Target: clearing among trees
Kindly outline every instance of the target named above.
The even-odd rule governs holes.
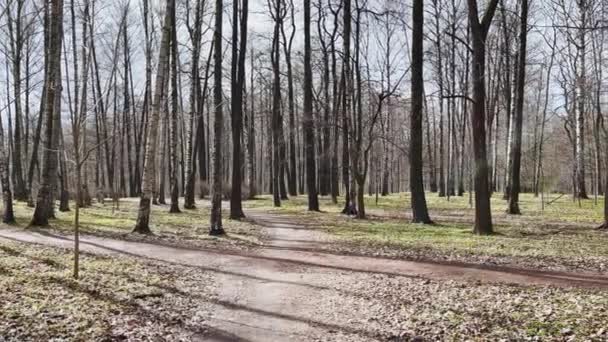
[[[302,0],[120,0],[0,0],[0,211],[0,341],[458,341],[463,340],[608,341],[608,133],[606,129],[608,1],[602,0]]]

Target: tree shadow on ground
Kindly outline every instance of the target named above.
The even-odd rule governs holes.
[[[485,271],[516,275],[527,277],[530,281],[526,281],[521,285],[534,285],[538,283],[563,287],[578,287],[594,289],[608,289],[608,277],[603,275],[522,269],[506,266],[489,265],[451,261],[444,261],[417,259],[409,262],[426,267],[431,270],[434,275],[440,278],[442,274],[452,275],[467,281],[466,277],[457,276],[470,270]],[[314,253],[313,257],[316,259],[335,256],[342,257],[356,257],[380,261],[399,261],[401,258],[373,257],[351,253],[322,250],[275,247],[270,246],[262,247],[253,252],[216,249],[184,248],[177,248],[154,243],[147,243],[151,245],[157,245],[161,247],[170,248],[170,252],[177,255],[181,252],[198,252],[231,257],[235,257],[234,262],[244,261],[249,262],[264,261],[281,265],[289,265],[341,271],[404,277],[429,280],[425,277],[405,272],[382,270],[383,264],[378,264],[378,269],[366,269],[354,266],[347,267],[338,265],[294,259],[302,255],[296,255],[292,258],[285,258],[261,255],[259,250],[286,250],[291,252]],[[143,257],[139,254],[126,252],[93,242],[88,241],[84,238],[80,243],[115,253]],[[40,233],[51,238],[68,241],[73,241],[69,238],[47,232]],[[351,264],[357,265],[356,259]]]

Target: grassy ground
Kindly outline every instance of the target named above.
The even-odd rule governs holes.
[[[608,268],[608,233],[594,229],[602,220],[603,199],[573,202],[570,197],[552,194],[544,198],[544,209],[539,198],[524,193],[521,200],[522,216],[505,215],[506,204],[498,193],[492,200],[493,215],[496,234],[487,238],[471,234],[474,212],[469,203],[468,193],[465,197],[440,198],[433,194],[427,195],[431,216],[438,223],[432,227],[409,223],[409,194],[396,194],[385,197],[366,197],[366,206],[369,216],[369,220],[358,220],[341,215],[342,203],[334,204],[327,198],[321,198],[322,213],[310,213],[306,211],[306,196],[298,196],[284,202],[281,208],[273,208],[271,196],[262,196],[258,199],[245,202],[246,208],[289,214],[296,220],[324,228],[344,244],[337,247],[352,251],[401,257],[494,263],[560,269],[578,269],[605,272]],[[121,200],[119,208],[114,208],[111,203],[94,205],[82,210],[81,221],[83,233],[133,240],[154,239],[178,245],[237,247],[254,246],[260,242],[260,227],[248,222],[224,220],[228,236],[223,238],[212,238],[207,235],[209,209],[205,207],[206,202],[199,202],[196,210],[185,210],[180,214],[169,214],[167,206],[153,206],[151,220],[154,237],[143,237],[130,234],[137,215],[137,201],[132,199]],[[73,212],[57,213],[58,218],[52,222],[53,228],[67,234],[72,232]],[[18,202],[16,210],[19,226],[26,226],[33,210]]]
[[[202,271],[197,268],[133,258],[123,255],[119,257],[84,255],[82,259],[82,280],[71,279],[71,253],[67,250],[0,240],[0,341],[186,341],[199,340],[210,329],[205,325],[215,314],[218,286],[212,272]],[[346,277],[344,272],[318,275],[313,284],[326,289],[319,293],[327,306],[320,306],[316,319],[329,321],[335,326],[377,333],[381,340],[392,341],[434,340],[453,341],[527,340],[534,341],[605,341],[608,335],[605,323],[608,319],[608,298],[603,292],[545,287],[523,287],[504,284],[487,284],[429,280],[412,277],[400,277],[378,274],[359,274]],[[342,330],[334,328],[323,341],[349,340],[341,337]]]
[[[358,220],[339,214],[342,208],[341,203],[335,205],[327,198],[322,199],[321,207],[324,213],[306,213],[306,198],[302,196],[284,202],[284,206],[279,209],[273,208],[271,199],[267,197],[248,203],[250,207],[294,214],[309,223],[313,222],[354,247],[368,252],[420,258],[429,257],[449,260],[517,264],[527,266],[604,271],[608,270],[608,233],[594,229],[603,219],[603,198],[599,198],[597,205],[591,200],[573,202],[569,196],[552,195],[545,197],[544,210],[539,199],[529,194],[523,194],[521,201],[522,216],[512,216],[505,213],[506,203],[498,193],[491,201],[496,234],[492,236],[477,236],[472,233],[472,227],[474,210],[470,207],[468,195],[464,197],[440,198],[435,194],[427,194],[429,208],[436,225],[430,226],[409,223],[409,194],[397,194],[385,197],[380,197],[377,204],[375,197],[365,197],[369,220]]]
[[[141,258],[84,255],[81,263],[83,279],[76,281],[71,278],[71,251],[0,240],[0,341],[48,340],[101,341],[128,340],[192,340],[194,336],[206,332],[205,320],[213,314],[213,304],[217,290],[213,274],[189,267],[152,261]],[[429,194],[429,206],[437,226],[409,224],[408,195],[392,195],[375,202],[375,198],[367,198],[369,220],[358,220],[340,215],[341,205],[333,205],[328,198],[322,199],[323,213],[306,213],[306,198],[302,196],[286,201],[282,209],[274,209],[269,196],[245,203],[246,208],[285,213],[304,224],[322,228],[333,236],[331,248],[381,255],[515,265],[523,267],[558,268],[606,272],[608,263],[608,233],[595,230],[602,217],[602,201],[596,207],[591,200],[573,204],[568,197],[553,196],[546,201],[555,200],[542,211],[538,200],[528,195],[523,196],[521,217],[510,217],[504,214],[505,203],[499,198],[492,199],[497,235],[479,238],[471,233],[472,211],[466,198],[454,198],[449,202]],[[331,313],[340,325],[375,326],[377,331],[391,334],[389,340],[413,340],[418,337],[434,340],[578,340],[605,341],[608,337],[608,297],[601,291],[439,281],[381,275],[360,275],[355,279],[336,273],[319,278],[319,286],[338,289],[324,299],[333,307]],[[259,227],[247,222],[224,221],[231,238],[221,239],[209,238],[206,233],[209,209],[200,202],[200,209],[176,215],[167,214],[167,207],[153,207],[152,222],[156,237],[180,243],[238,245],[258,243]],[[94,206],[83,210],[82,222],[84,233],[121,238],[133,238],[128,234],[135,223],[137,201],[126,200],[113,212],[111,204]],[[71,233],[72,213],[59,213],[52,226],[63,233]],[[19,225],[26,226],[32,211],[21,203],[16,206]]]
[[[132,258],[125,256],[116,257],[83,255],[81,265],[84,278],[78,281],[71,279],[71,253],[65,250],[34,245],[15,243],[0,239],[0,325],[0,341],[44,341],[52,339],[70,341],[163,340],[184,340],[204,331],[205,327],[201,323],[208,314],[208,308],[202,303],[192,302],[192,296],[212,293],[213,279],[211,275],[195,269]]]
[[[199,203],[199,208],[194,210],[183,210],[178,214],[168,214],[168,206],[152,206],[151,221],[151,226],[154,236],[146,237],[130,234],[135,224],[137,216],[138,203],[137,199],[122,199],[117,209],[110,201],[105,204],[94,203],[91,207],[81,209],[80,223],[82,233],[100,236],[133,240],[161,240],[169,243],[195,245],[215,245],[245,247],[257,243],[259,236],[259,227],[245,221],[235,221],[224,218],[224,225],[228,235],[224,237],[211,237],[207,234],[209,225],[209,209],[203,206],[207,201]],[[65,234],[73,233],[74,210],[67,212],[56,212],[57,218],[51,221],[51,228]],[[32,217],[33,209],[28,207],[22,202],[17,202],[15,208],[18,226],[26,227]]]

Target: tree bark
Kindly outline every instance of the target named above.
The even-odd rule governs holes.
[[[42,174],[41,184],[38,193],[35,210],[30,225],[35,226],[47,226],[49,218],[53,215],[53,199],[57,169],[57,153],[56,151],[55,136],[58,132],[55,127],[56,123],[55,116],[61,115],[59,112],[62,87],[61,84],[61,61],[63,26],[63,0],[52,0],[50,5],[49,34],[48,66],[46,73],[47,94],[42,100],[46,102],[44,106],[45,137],[44,140],[45,148],[43,153]]]
[[[159,124],[162,107],[161,107],[165,89],[165,82],[168,71],[168,61],[171,37],[171,13],[175,0],[167,0],[165,15],[159,54],[154,97],[152,105],[145,150],[144,161],[144,166],[142,182],[142,192],[140,201],[137,221],[134,230],[135,233],[146,234],[151,234],[149,222],[151,207],[151,201],[155,190],[156,184],[155,166],[156,160],[156,152]]]
[[[490,200],[491,195],[489,186],[488,175],[488,168],[486,138],[486,127],[485,120],[486,116],[485,99],[485,70],[486,44],[487,36],[496,8],[498,0],[491,0],[480,23],[479,16],[477,4],[477,0],[468,0],[468,14],[473,42],[473,77],[473,98],[474,102],[472,110],[473,147],[475,160],[475,223],[474,232],[479,235],[493,234]]]
[[[351,93],[351,53],[350,49],[351,31],[352,18],[351,7],[351,0],[344,0],[343,35],[344,53],[341,86],[343,90],[342,103],[342,137],[343,141],[342,154],[342,179],[345,190],[345,203],[342,213],[349,215],[355,214],[356,210],[353,203],[355,200],[351,195],[350,159],[349,132],[349,116]]]
[[[304,0],[304,93],[303,122],[304,143],[306,163],[306,178],[308,197],[308,211],[319,211],[319,204],[317,192],[315,154],[314,129],[314,120],[312,110],[312,70],[311,61],[312,57],[311,38],[310,34],[311,28],[310,0]]]
[[[413,23],[412,30],[412,58],[411,101],[410,132],[410,188],[412,200],[411,204],[412,210],[412,221],[415,223],[423,223],[428,224],[432,222],[429,216],[425,196],[424,188],[423,165],[423,157],[422,153],[423,145],[423,133],[422,126],[424,97],[423,62],[423,43],[424,39],[423,32],[424,21],[423,0],[414,0],[412,18]]]
[[[511,184],[511,188],[507,213],[512,214],[521,214],[519,206],[520,183],[522,144],[523,109],[525,93],[526,67],[527,32],[528,28],[527,24],[528,16],[528,0],[521,0],[520,32],[518,60],[517,93],[515,115],[513,144],[511,150],[512,154]]]
[[[12,16],[12,9],[6,10],[9,31],[13,81],[13,91],[15,111],[14,120],[13,151],[12,155],[13,163],[13,168],[12,177],[14,181],[14,199],[21,201],[26,201],[28,196],[26,185],[23,175],[23,156],[22,152],[23,134],[23,130],[22,126],[23,122],[22,95],[22,85],[21,64],[24,44],[22,27],[23,21],[23,15],[24,0],[17,0],[11,7],[15,6],[16,18]]]
[[[199,110],[199,106],[202,99],[200,95],[199,65],[201,45],[201,40],[202,10],[202,0],[197,0],[195,5],[194,24],[193,28],[189,27],[190,37],[192,44],[190,83],[190,116],[188,126],[186,147],[185,166],[186,179],[184,193],[184,209],[196,209],[195,198],[195,182],[196,164],[194,159],[197,153],[203,153],[198,148],[199,130],[202,131],[203,127],[199,125],[203,119],[202,114]],[[197,144],[194,143],[196,138]]]
[[[11,224],[15,223],[15,217],[13,207],[13,198],[11,189],[10,178],[10,174],[8,162],[7,148],[5,146],[4,131],[2,123],[2,119],[0,117],[0,184],[2,188],[3,209],[2,218],[2,222],[7,224]]]
[[[233,5],[233,34],[232,49],[231,102],[232,116],[231,120],[233,153],[232,154],[232,175],[230,205],[230,218],[237,220],[241,219],[245,217],[242,206],[242,181],[243,177],[242,173],[243,167],[242,139],[243,133],[243,96],[245,80],[245,66],[247,46],[248,0],[242,0],[242,6],[240,20],[239,17],[238,0],[234,0]],[[239,36],[239,28],[240,30],[240,39]]]
[[[224,235],[225,233],[222,224],[222,187],[223,183],[222,162],[223,118],[222,79],[222,32],[223,10],[223,0],[216,0],[215,13],[215,27],[213,40],[214,48],[214,124],[213,155],[212,183],[211,190],[211,206],[210,226],[209,235]]]
[[[169,167],[170,191],[171,203],[169,213],[180,213],[179,204],[178,159],[177,155],[178,139],[178,109],[179,105],[178,92],[178,44],[177,35],[175,2],[173,1],[171,12],[171,59],[171,115],[169,127],[170,136],[169,141],[170,158]]]

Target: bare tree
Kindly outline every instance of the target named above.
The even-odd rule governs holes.
[[[311,61],[312,57],[311,38],[311,27],[310,0],[304,0],[304,92],[303,126],[304,138],[304,143],[306,162],[306,180],[308,196],[308,211],[319,211],[319,204],[317,191],[315,155],[314,128],[312,109],[312,70]]]
[[[48,220],[53,214],[53,208],[54,192],[57,169],[56,136],[58,133],[56,126],[58,121],[55,117],[60,115],[60,103],[62,87],[61,84],[61,60],[63,29],[63,0],[52,0],[50,4],[49,34],[48,53],[48,65],[45,78],[47,91],[42,101],[45,101],[44,110],[44,120],[45,124],[43,160],[42,167],[42,180],[39,191],[33,216],[30,225],[35,226],[44,226],[48,225]]]
[[[148,133],[146,141],[144,165],[142,183],[142,191],[140,201],[137,221],[133,232],[144,234],[151,234],[149,223],[151,208],[151,202],[156,184],[155,166],[156,160],[156,151],[162,100],[165,95],[165,84],[168,73],[168,63],[171,38],[172,22],[171,14],[175,0],[167,0],[166,5],[166,9],[159,54],[154,96],[151,109]]]
[[[239,219],[245,217],[242,207],[242,181],[243,155],[241,145],[243,133],[243,95],[245,84],[245,66],[247,46],[248,0],[242,0],[242,6],[239,19],[239,0],[233,1],[233,29],[232,52],[231,93],[231,102],[232,118],[231,116],[233,153],[232,177],[230,205],[230,219]]]
[[[15,223],[15,219],[13,207],[13,198],[11,189],[10,178],[9,161],[7,151],[5,144],[4,129],[3,130],[2,118],[0,118],[0,184],[2,188],[2,194],[3,204],[4,210],[2,216],[2,222],[9,224]]]
[[[169,162],[169,172],[171,200],[170,213],[177,213],[181,212],[179,208],[179,200],[178,163],[177,151],[178,143],[178,116],[179,106],[178,73],[179,55],[178,51],[177,28],[175,2],[173,1],[171,12],[171,64],[171,105],[169,129],[170,134],[169,141],[169,151],[170,155]]]
[[[416,223],[432,223],[428,213],[424,190],[423,169],[423,132],[422,127],[424,98],[423,71],[423,44],[424,38],[423,34],[424,21],[423,0],[414,0],[413,5],[412,19],[413,23],[412,42],[411,94],[410,139],[410,189],[412,196],[412,220]]]
[[[480,21],[477,0],[468,0],[468,14],[473,44],[472,76],[473,84],[472,126],[473,138],[473,146],[475,161],[475,222],[474,233],[481,235],[493,234],[490,201],[490,190],[488,176],[488,168],[486,138],[486,104],[485,73],[486,51],[486,40],[496,9],[498,0],[490,0],[483,16]]]
[[[225,233],[222,224],[222,146],[223,124],[223,109],[222,86],[222,32],[223,10],[223,0],[216,0],[215,13],[215,27],[213,45],[214,43],[214,129],[213,152],[213,163],[211,193],[211,206],[210,226],[209,235],[224,235]]]
[[[523,110],[525,93],[526,68],[528,22],[528,0],[521,0],[520,32],[518,57],[517,76],[517,89],[514,119],[513,143],[511,149],[511,156],[512,164],[510,181],[511,187],[507,212],[510,214],[520,214],[519,202],[520,186],[522,143]]]

